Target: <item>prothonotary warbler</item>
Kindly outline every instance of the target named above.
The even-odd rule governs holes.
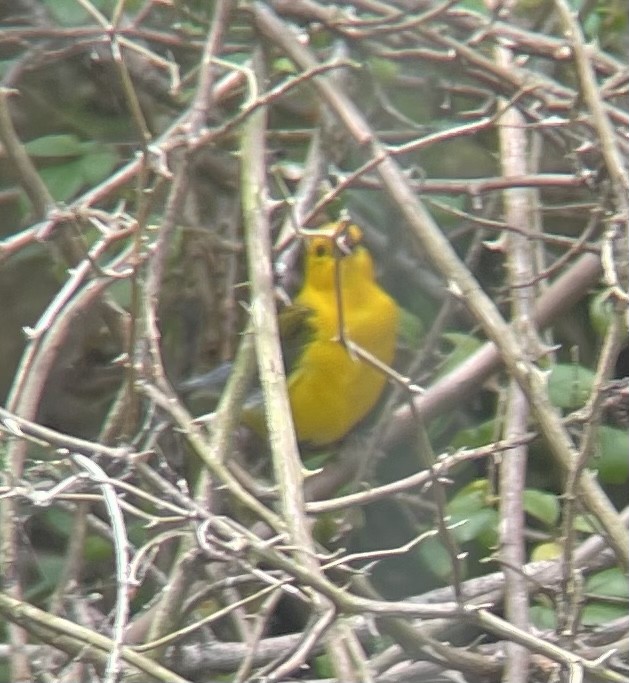
[[[394,358],[400,322],[400,310],[396,302],[376,281],[373,259],[363,243],[362,231],[356,225],[338,222],[326,225],[305,237],[305,255],[303,284],[293,303],[280,312],[280,330],[285,356],[289,397],[298,442],[316,447],[327,445],[342,439],[373,409],[381,395],[387,380],[384,372],[368,361],[360,351],[354,352],[343,340],[347,341],[382,364],[390,365]],[[264,433],[266,428],[261,397],[256,395],[244,404],[242,421],[258,433]],[[185,390],[195,393],[203,386],[203,377],[186,382]]]

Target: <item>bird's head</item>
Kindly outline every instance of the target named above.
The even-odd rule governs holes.
[[[359,227],[353,224],[335,222],[323,226],[315,235],[306,237],[305,278],[305,285],[322,291],[326,290],[333,291],[336,287],[337,276],[339,271],[343,288],[373,281],[374,277],[373,261],[369,252],[363,244],[363,234]]]

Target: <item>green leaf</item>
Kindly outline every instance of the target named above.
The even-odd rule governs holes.
[[[548,605],[542,604],[536,604],[531,607],[529,611],[529,616],[532,624],[540,630],[554,630],[556,626],[556,616],[554,608]]]
[[[612,597],[622,599],[629,598],[629,587],[627,578],[621,570],[617,568],[611,568],[596,573],[588,578],[585,585],[586,592],[600,596]]]
[[[474,512],[468,515],[461,514],[457,515],[452,515],[448,523],[449,525],[462,522],[452,530],[453,535],[459,543],[466,543],[477,539],[485,548],[493,547],[497,539],[498,512],[494,509],[489,507],[485,507]]]
[[[400,307],[399,339],[409,347],[413,349],[419,348],[422,336],[424,331],[422,322],[419,317],[408,311],[407,309]]]
[[[76,156],[83,153],[84,149],[83,144],[79,138],[72,134],[54,134],[37,138],[30,141],[25,144],[26,151],[32,156],[43,158],[55,157]]]
[[[282,74],[290,74],[292,75],[297,73],[296,67],[293,61],[285,57],[279,57],[274,61],[273,66],[275,71]]]
[[[596,533],[597,529],[592,523],[589,517],[585,515],[576,515],[574,523],[574,529],[580,532],[589,534]]]
[[[332,678],[335,674],[335,667],[331,663],[329,654],[322,654],[314,657],[314,670],[316,671],[317,677],[324,678]]]
[[[562,546],[558,543],[553,541],[553,542],[542,543],[535,546],[531,553],[531,561],[537,561],[556,560],[561,556]]]
[[[386,84],[390,82],[399,75],[400,68],[397,62],[389,59],[377,57],[369,57],[367,61],[368,66],[375,79]]]
[[[251,58],[251,53],[245,50],[241,52],[234,52],[226,56],[221,57],[223,60],[237,66],[246,66]],[[198,35],[203,37],[204,33],[201,31]],[[295,68],[293,64],[293,73],[295,73]]]
[[[489,14],[486,1],[484,0],[460,0],[459,5],[463,8],[471,10],[484,15],[488,15]]]
[[[100,182],[106,178],[114,169],[118,161],[118,155],[111,150],[103,149],[85,156],[81,160],[81,169],[85,185],[95,184]]]
[[[45,511],[45,516],[46,524],[55,532],[63,537],[67,538],[72,528],[72,515],[68,512],[52,507]]]
[[[108,293],[119,306],[128,309],[131,307],[132,291],[131,283],[129,279],[117,279],[108,289]]]
[[[592,326],[598,336],[603,337],[606,333],[614,319],[619,314],[614,311],[614,305],[612,297],[612,293],[610,289],[606,289],[601,291],[590,300],[589,309],[589,315]],[[620,323],[624,325],[624,315],[619,319]],[[626,325],[625,326],[625,340],[627,336]]]
[[[523,503],[526,513],[549,527],[556,527],[560,514],[560,508],[558,500],[555,495],[541,491],[532,489],[528,489],[524,491]]]
[[[437,376],[440,377],[448,373],[459,365],[476,351],[484,343],[474,336],[456,332],[444,333],[443,337],[453,348],[446,360],[441,366]]]
[[[51,15],[57,23],[66,26],[78,25],[85,22],[89,16],[86,10],[73,0],[43,0],[46,6]]]
[[[627,616],[627,607],[620,605],[616,605],[597,601],[586,605],[582,612],[581,621],[584,626],[595,626],[602,625],[623,617]]]
[[[186,38],[190,39],[203,37],[205,35],[205,31],[197,24],[190,21],[185,21],[178,21],[172,26],[178,31],[176,32],[182,35],[185,34]]]
[[[117,164],[118,157],[115,152],[96,143],[88,142],[81,142],[73,136],[65,136],[61,135],[41,138],[32,142],[33,147],[44,156],[57,157],[69,157],[64,160],[60,160],[55,164],[46,166],[40,170],[41,177],[56,201],[67,201],[74,197],[84,186],[100,182],[110,174]]]
[[[552,367],[548,384],[550,399],[553,405],[560,408],[572,410],[580,408],[585,404],[592,390],[594,375],[589,369],[573,364],[559,364]]]
[[[603,600],[590,599],[583,612],[582,621],[585,626],[598,625],[626,615],[627,611],[626,602],[629,597],[629,587],[627,579],[623,571],[618,568],[611,568],[596,573],[587,579],[585,585],[585,593],[592,598],[601,597],[614,598],[614,603]]]
[[[16,59],[0,59],[0,78],[4,78],[4,77],[11,69],[15,68]],[[20,53],[17,54],[20,56]]]
[[[82,24],[93,19],[92,15],[75,0],[44,0],[47,9],[57,22],[65,26],[74,26]],[[92,4],[99,10],[107,16],[110,14],[115,0],[92,0]]]
[[[495,420],[489,420],[473,427],[461,430],[456,433],[450,443],[451,447],[456,449],[463,448],[477,448],[488,444],[496,437],[496,424]]]
[[[604,290],[591,298],[589,305],[589,315],[592,326],[597,334],[601,337],[603,337],[610,323],[613,312],[613,305],[609,296],[609,290]]]
[[[28,600],[35,601],[48,594],[57,586],[65,565],[64,556],[48,552],[41,552],[37,554],[36,565],[39,576],[37,581],[30,586],[26,595]]]
[[[626,482],[629,476],[629,435],[626,431],[607,426],[600,426],[597,431],[598,439],[596,457],[590,459],[588,464],[592,469],[596,469],[602,482],[609,484],[622,484]]]
[[[113,555],[113,551],[112,544],[101,537],[93,535],[89,535],[85,542],[84,551],[85,559],[91,562],[97,562],[101,563],[110,559]]]
[[[81,160],[79,159],[63,164],[45,168],[40,171],[40,175],[54,199],[57,201],[67,201],[76,195],[84,184],[81,166]]]
[[[448,504],[446,509],[448,514],[452,516],[459,516],[469,515],[488,506],[489,500],[489,482],[485,479],[478,479],[461,488]]]
[[[438,537],[431,537],[424,540],[418,547],[416,551],[423,565],[427,567],[434,575],[445,581],[449,579],[451,575],[451,561],[450,556]]]

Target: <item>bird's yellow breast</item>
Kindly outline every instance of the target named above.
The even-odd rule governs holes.
[[[395,353],[399,315],[396,303],[375,281],[371,256],[363,246],[354,246],[349,253],[335,257],[330,239],[321,237],[314,240],[307,248],[304,285],[295,302],[313,311],[308,323],[314,333],[289,377],[288,387],[294,423],[299,441],[321,446],[338,440],[369,413],[382,393],[386,380],[384,374],[346,349],[340,339],[340,322],[342,318],[345,337],[385,364],[391,364]]]

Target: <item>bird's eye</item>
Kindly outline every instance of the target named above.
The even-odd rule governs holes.
[[[328,253],[328,249],[325,243],[317,243],[314,249],[314,252],[315,256],[319,257],[323,257],[324,256]]]

